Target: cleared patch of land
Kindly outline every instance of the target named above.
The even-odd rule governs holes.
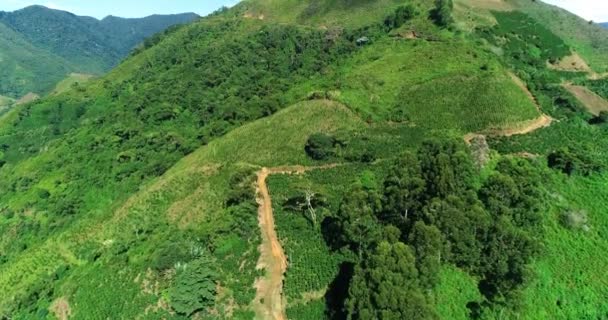
[[[68,77],[58,83],[55,88],[51,93],[51,95],[57,95],[67,91],[75,85],[79,84],[83,84],[89,81],[95,77],[89,74],[71,73]]]
[[[504,0],[455,0],[454,3],[455,9],[453,13],[459,27],[466,30],[471,30],[480,25],[491,26],[497,23],[496,18],[492,15],[491,11],[510,11],[514,9],[513,5]]]
[[[21,105],[29,103],[34,101],[40,99],[40,96],[37,94],[31,92],[25,95],[15,102],[15,105]]]
[[[551,63],[548,64],[551,69],[563,71],[575,72],[579,72],[594,73],[585,60],[577,53],[573,53],[573,54],[565,57],[555,63],[551,64]]]
[[[608,102],[604,99],[590,90],[583,86],[574,85],[569,83],[563,85],[563,87],[575,96],[587,109],[591,113],[598,116],[600,112],[604,111],[608,111]]]
[[[49,310],[54,314],[57,319],[62,320],[68,320],[71,315],[71,309],[68,300],[64,297],[60,298],[59,298],[52,303]]]

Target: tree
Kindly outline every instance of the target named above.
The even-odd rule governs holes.
[[[518,188],[514,181],[511,177],[498,173],[489,177],[482,187],[479,192],[480,199],[485,205],[488,211],[497,216],[504,216],[502,215],[511,216],[512,214],[512,209],[516,204],[517,199],[520,197]]]
[[[426,189],[425,194],[427,199],[437,198],[444,198],[450,195],[461,194],[471,189],[473,182],[474,166],[469,151],[464,142],[456,140],[428,140],[423,143],[418,152],[418,156],[421,168],[422,176],[426,183]]]
[[[434,225],[439,229],[446,239],[443,256],[445,260],[453,263],[457,266],[470,271],[477,270],[481,257],[483,246],[491,220],[489,215],[484,209],[482,204],[478,201],[475,194],[468,194],[461,197],[455,196],[450,196],[444,200],[438,199],[433,200],[425,207],[424,211],[426,223],[430,225]]]
[[[350,247],[354,251],[358,252],[361,258],[363,250],[376,241],[380,236],[380,229],[376,217],[376,213],[380,210],[381,206],[380,197],[376,192],[369,190],[365,190],[360,184],[356,184],[353,188],[344,198],[340,205],[336,219],[337,227],[339,231],[339,242]]]
[[[315,133],[309,137],[305,147],[306,152],[312,159],[317,160],[324,160],[329,158],[333,156],[335,152],[334,148],[336,141],[334,138],[328,135],[320,133]]]
[[[511,200],[507,193],[497,196],[502,197],[502,202],[506,204],[511,210],[511,219],[516,226],[526,229],[535,229],[540,224],[546,203],[545,198],[545,192],[542,185],[543,179],[541,170],[528,159],[515,158],[513,159],[505,158],[498,163],[496,169],[499,174],[512,179],[513,183],[506,188],[511,189],[515,186],[517,191],[510,191]],[[496,201],[501,201],[499,197]],[[507,181],[509,179],[503,178]],[[484,200],[482,195],[482,201]]]
[[[436,0],[436,7],[433,12],[433,17],[438,25],[442,27],[448,27],[453,23],[453,19],[452,14],[454,5],[452,0]]]
[[[423,288],[431,289],[439,282],[439,271],[441,264],[441,255],[443,239],[441,232],[434,226],[429,226],[420,221],[414,225],[414,226],[408,240],[409,245],[414,249],[416,261],[416,267],[418,271],[420,284]]]
[[[396,9],[394,13],[390,15],[386,18],[384,23],[386,27],[390,30],[391,29],[395,29],[401,27],[405,23],[410,20],[417,15],[415,7],[411,5],[407,5],[405,6],[401,6]]]
[[[411,153],[407,152],[400,157],[390,169],[384,184],[384,189],[383,210],[380,216],[383,222],[390,223],[398,227],[403,231],[406,231],[415,219],[422,206],[422,201],[426,187],[425,181],[422,177],[420,164],[416,156]]]
[[[480,267],[480,273],[482,280],[479,285],[481,293],[492,303],[501,302],[512,302],[516,301],[515,296],[518,291],[525,283],[530,272],[528,266],[532,258],[537,254],[539,249],[537,243],[525,231],[519,230],[505,217],[501,217],[495,222],[489,231]]]
[[[567,147],[559,149],[548,155],[548,166],[553,169],[558,170],[570,176],[577,174],[588,176],[596,172],[602,171],[604,166],[590,156],[591,152],[591,148],[581,147]]]
[[[349,290],[349,296],[346,302],[346,307],[349,319],[434,319],[438,318],[418,285],[418,273],[416,269],[414,255],[411,248],[403,243],[399,242],[392,244],[382,241],[356,269]]]

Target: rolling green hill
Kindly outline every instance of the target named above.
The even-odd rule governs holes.
[[[0,117],[0,293],[0,316],[18,319],[185,319],[266,319],[271,312],[288,319],[602,319],[606,314],[605,241],[608,128],[606,114],[593,115],[563,84],[581,85],[608,99],[608,80],[600,76],[602,48],[586,47],[590,39],[576,36],[589,30],[569,14],[533,2],[458,0],[451,9],[450,1],[432,3],[420,0],[313,0],[249,0],[184,26],[171,28],[149,39],[105,76],[89,79],[76,73],[56,87],[55,94],[12,108]],[[559,66],[576,51],[596,72]],[[567,34],[559,32],[548,16],[573,26]],[[273,233],[278,234],[272,254],[263,251]],[[105,23],[123,31],[122,20],[107,18]],[[268,205],[272,220],[264,220],[264,205]],[[265,204],[264,190],[273,201]]]
[[[0,37],[2,37],[2,71],[0,92],[5,95],[19,97],[29,92],[45,93],[71,72],[78,72],[98,75],[108,71],[127,55],[132,49],[146,38],[171,26],[195,20],[198,16],[194,14],[155,16],[139,19],[127,19],[108,17],[101,21],[88,17],[80,17],[64,11],[54,10],[41,6],[32,6],[13,12],[0,12]]]

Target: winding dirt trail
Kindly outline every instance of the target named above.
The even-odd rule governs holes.
[[[266,274],[256,280],[254,287],[256,288],[256,296],[253,302],[253,308],[256,315],[256,319],[264,320],[268,319],[273,320],[287,320],[285,310],[286,302],[282,294],[283,288],[284,275],[288,267],[287,259],[276,232],[275,223],[272,208],[272,202],[266,181],[270,175],[279,174],[302,174],[308,171],[334,168],[341,165],[337,164],[331,164],[329,165],[312,167],[296,166],[290,166],[271,168],[264,168],[257,172],[257,201],[259,205],[258,215],[262,241],[259,247],[260,255],[256,268],[260,270],[264,269]]]

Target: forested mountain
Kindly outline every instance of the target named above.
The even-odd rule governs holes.
[[[119,62],[138,44],[148,37],[173,25],[190,22],[199,17],[195,14],[154,16],[138,19],[127,19],[108,17],[100,21],[94,18],[77,16],[68,12],[50,9],[42,6],[32,6],[13,12],[0,12],[0,35],[3,39],[1,53],[4,57],[1,62],[0,94],[17,97],[29,92],[43,93],[49,90],[58,82],[72,72],[86,73],[99,75],[109,70]]]
[[[186,25],[169,29],[148,39],[108,74],[84,84],[71,84],[40,100],[21,104],[0,115],[0,317],[16,319],[543,319],[601,319],[608,316],[606,267],[608,182],[608,61],[608,32],[560,9],[535,1],[451,0],[247,0]],[[126,28],[114,17],[104,22],[120,31]],[[0,105],[14,103],[11,98],[1,98]]]

